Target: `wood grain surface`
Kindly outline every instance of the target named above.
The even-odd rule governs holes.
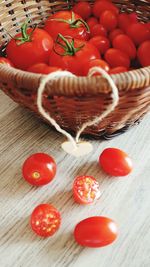
[[[6,96],[0,92],[0,202],[0,267],[115,267],[150,267],[150,116],[146,115],[143,121],[137,126],[133,128],[126,133],[109,141],[92,141],[94,148],[94,152],[80,159],[76,159],[71,156],[67,155],[61,150],[60,146],[65,138],[53,130],[28,111],[14,103]],[[81,220],[92,215],[101,215],[110,217],[118,222],[120,234],[116,242],[109,246],[103,248],[97,249],[82,248],[75,243],[72,233],[75,225]],[[22,177],[21,171],[21,167],[25,159],[31,154],[37,152],[44,152],[52,155],[56,160],[58,167],[56,178],[49,185],[39,188],[33,187],[26,183]],[[46,202],[54,204],[62,214],[62,224],[60,230],[52,238],[44,239],[37,237],[31,230],[29,224],[29,216],[36,205]],[[100,170],[97,162],[99,154],[104,148],[112,146],[120,148],[126,151],[133,158],[134,166],[134,170],[132,174],[127,177],[121,178],[111,178]],[[82,174],[94,175],[98,180],[101,187],[102,196],[94,205],[82,206],[74,203],[71,190],[74,177]]]

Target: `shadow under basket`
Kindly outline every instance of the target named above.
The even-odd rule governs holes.
[[[108,82],[105,78],[98,76],[93,77],[63,77],[52,80],[47,83],[43,97],[43,105],[46,111],[50,113],[51,115],[62,128],[72,133],[76,133],[83,123],[90,120],[103,113],[112,101],[111,94],[111,88]],[[111,76],[119,91],[119,102],[114,111],[107,116],[103,121],[96,125],[85,129],[84,133],[96,138],[103,137],[107,139],[119,133],[123,132],[131,126],[138,123],[143,116],[150,110],[150,67],[146,67],[124,73],[112,75]],[[10,38],[7,33],[8,32],[13,36],[18,32],[22,23],[28,18],[30,19],[30,25],[38,24],[42,26],[47,17],[52,13],[61,10],[68,9],[74,5],[75,1],[50,1],[46,0],[20,1],[10,0],[9,4],[5,1],[0,1],[0,9],[4,11],[0,16],[0,41],[2,46],[7,43]],[[28,108],[33,111],[38,115],[36,100],[37,89],[44,75],[34,74],[26,72],[0,64],[0,88],[16,102]],[[149,21],[150,17],[150,5],[149,1],[117,1],[112,1],[119,7],[121,11],[129,12],[136,11],[141,21]],[[90,1],[91,5],[94,2]]]

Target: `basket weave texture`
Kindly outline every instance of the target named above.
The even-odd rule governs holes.
[[[63,128],[71,132],[76,132],[83,123],[101,114],[111,102],[111,89],[107,81],[102,77],[94,76],[96,77],[62,77],[56,80],[49,81],[46,86],[43,98],[43,104],[45,108],[58,123]],[[150,109],[150,67],[147,67],[111,76],[119,90],[119,103],[113,112],[109,115],[98,125],[87,128],[84,132],[95,137],[103,136],[108,137],[122,130],[133,125],[141,119]],[[50,14],[63,9],[67,9],[74,5],[75,1],[58,1],[34,0],[30,1],[26,0],[17,1],[13,0],[2,0],[0,3],[0,43],[2,48],[10,38],[7,32],[14,36],[20,29],[21,24],[29,17],[30,25],[37,23],[42,26],[45,20]],[[0,88],[16,102],[28,108],[38,114],[36,103],[36,93],[43,75],[33,74],[12,68],[8,68],[1,63],[0,70]],[[129,12],[136,11],[140,19],[145,22],[150,20],[150,1],[142,0],[144,1],[127,1],[129,0],[119,1],[115,0],[114,3],[123,11]],[[94,2],[90,1],[91,5]]]

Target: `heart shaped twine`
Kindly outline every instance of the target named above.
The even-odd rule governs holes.
[[[37,105],[39,113],[53,125],[57,131],[64,135],[64,136],[69,140],[61,144],[62,149],[69,154],[74,155],[72,156],[79,157],[85,155],[89,153],[93,150],[92,144],[89,142],[84,141],[80,140],[80,137],[82,133],[87,127],[95,125],[100,122],[114,110],[118,103],[119,99],[119,95],[118,90],[114,82],[108,73],[101,68],[99,67],[94,67],[89,70],[88,77],[94,76],[92,75],[97,72],[107,79],[112,89],[111,98],[112,96],[112,102],[102,114],[89,121],[85,122],[77,132],[75,139],[70,133],[69,133],[61,128],[57,122],[52,118],[48,112],[46,112],[42,105],[42,96],[45,89],[45,87],[46,83],[50,80],[57,79],[61,77],[67,76],[68,77],[76,77],[75,75],[70,72],[66,71],[57,71],[49,74],[45,77],[42,80],[38,89],[37,94]]]

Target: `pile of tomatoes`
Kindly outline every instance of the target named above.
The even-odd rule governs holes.
[[[67,70],[78,76],[86,76],[90,68],[95,66],[103,68],[107,72],[111,74],[128,71],[135,68],[149,66],[150,64],[150,22],[144,23],[139,21],[137,14],[133,12],[129,14],[125,13],[120,13],[118,7],[109,0],[97,0],[92,7],[89,2],[83,1],[77,2],[71,10],[67,11],[59,11],[49,17],[46,21],[43,30],[37,27],[30,29],[27,22],[22,25],[20,33],[10,40],[6,48],[7,59],[1,59],[1,63],[7,63],[19,69],[31,72],[46,74],[60,70]]]
[[[80,222],[75,226],[74,233],[74,237],[77,242],[83,246],[94,247],[100,247],[105,246],[112,243],[116,239],[118,235],[118,230],[117,225],[112,219],[105,217],[97,216],[87,218]],[[32,185],[37,186],[42,186],[47,184],[51,182],[55,176],[57,167],[54,159],[50,156],[44,153],[36,153],[27,158],[24,163],[22,169],[23,176],[26,181]],[[42,203],[36,207],[33,211],[31,215],[30,222],[32,229],[36,234],[42,237],[48,237],[54,235],[59,228],[61,224],[61,216],[59,211],[51,204],[46,203]],[[106,148],[101,154],[99,158],[99,166],[107,173],[112,176],[126,176],[131,172],[133,167],[132,162],[128,155],[124,152],[119,149],[115,148]],[[91,204],[100,198],[101,195],[100,188],[98,181],[92,176],[85,175],[83,176],[79,176],[74,179],[72,187],[72,195],[75,201],[79,204]]]

